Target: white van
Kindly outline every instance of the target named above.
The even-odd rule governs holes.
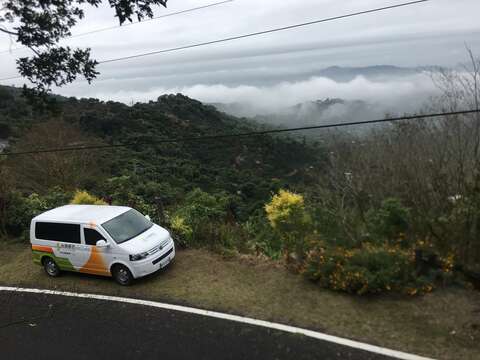
[[[175,258],[175,246],[169,232],[165,229],[151,222],[148,217],[129,207],[84,205],[67,205],[40,214],[31,221],[30,236],[34,262],[43,266],[47,274],[54,277],[59,275],[61,270],[79,272],[113,277],[120,285],[129,285],[135,278],[139,278],[152,273],[168,265]]]

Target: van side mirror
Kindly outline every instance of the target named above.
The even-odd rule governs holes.
[[[151,217],[149,215],[145,215],[145,218],[149,221],[151,221]]]
[[[96,246],[100,248],[105,248],[109,246],[109,244],[104,240],[99,240],[98,242],[97,240]]]

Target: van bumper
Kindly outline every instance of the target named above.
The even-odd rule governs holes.
[[[155,255],[143,260],[136,262],[130,262],[130,267],[134,278],[140,278],[158,271],[163,268],[169,265],[173,260],[175,256],[175,246],[172,240],[171,245],[167,246],[163,252]]]

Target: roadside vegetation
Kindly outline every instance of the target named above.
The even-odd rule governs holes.
[[[89,99],[57,98],[57,116],[30,108],[13,88],[2,88],[0,94],[0,124],[10,143],[9,152],[90,144],[130,143],[126,148],[12,156],[1,160],[0,193],[0,233],[3,238],[17,238],[26,242],[30,219],[38,213],[67,203],[118,204],[135,207],[172,231],[179,245],[188,248],[207,248],[227,255],[252,254],[282,261],[288,268],[324,288],[359,295],[395,292],[410,295],[424,294],[448,285],[473,286],[478,279],[480,259],[480,120],[478,114],[389,124],[352,133],[338,132],[325,134],[320,141],[266,136],[208,143],[161,143],[163,139],[249,131],[261,128],[259,124],[233,118],[181,95],[162,96],[155,102],[131,106]],[[444,95],[432,101],[429,111],[453,111],[478,107],[479,61],[473,58],[468,73],[440,71],[433,76]]]

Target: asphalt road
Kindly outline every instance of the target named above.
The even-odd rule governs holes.
[[[152,359],[263,359],[345,359],[374,360],[387,359],[386,357],[302,336],[250,325],[196,315],[136,305],[99,300],[72,298],[54,295],[0,292],[0,356],[1,360],[20,359]]]

